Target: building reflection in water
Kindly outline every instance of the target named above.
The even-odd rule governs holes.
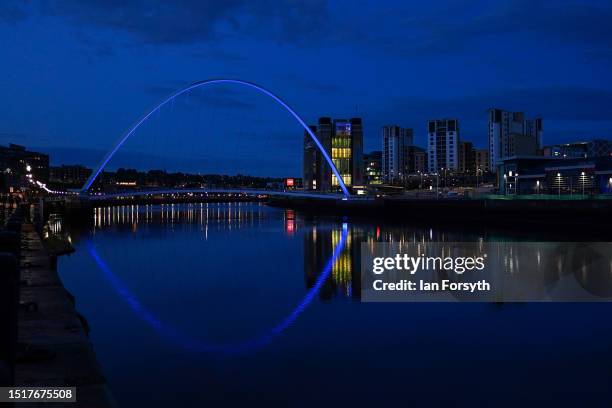
[[[485,278],[493,285],[503,289],[503,294],[494,301],[545,300],[555,298],[581,300],[594,300],[612,297],[612,252],[607,244],[590,243],[580,244],[532,242],[528,244],[519,242],[505,242],[503,237],[482,236],[462,231],[449,232],[431,228],[366,224],[352,224],[349,229],[344,249],[334,262],[331,275],[319,292],[319,298],[327,301],[337,298],[361,299],[361,258],[362,242],[371,254],[376,243],[397,243],[400,249],[405,245],[419,245],[419,251],[427,255],[452,254],[453,248],[444,243],[463,242],[475,242],[481,252],[488,242],[496,241],[496,253],[490,254],[491,260],[502,266],[497,270],[486,270],[487,276],[461,276],[462,282]],[[191,204],[132,205],[96,208],[94,212],[94,229],[127,228],[136,233],[140,224],[161,223],[173,228],[179,225],[183,228],[199,228],[207,240],[209,229],[226,230],[257,227],[278,214],[262,203],[195,203]],[[338,222],[320,222],[325,220],[288,209],[281,213],[282,228],[287,237],[303,238],[303,261],[305,285],[310,289],[340,240],[342,229]],[[439,281],[458,278],[445,272],[427,272],[427,278]],[[456,300],[474,300],[469,295],[453,293]],[[59,228],[56,221],[50,224],[51,229]]]
[[[428,256],[456,257],[461,256],[482,256],[486,251],[489,257],[488,264],[499,266],[486,268],[483,272],[458,275],[453,272],[441,271],[419,271],[420,276],[429,281],[440,282],[445,279],[464,282],[476,282],[485,278],[495,289],[485,297],[480,293],[450,292],[438,293],[426,300],[491,301],[500,302],[561,300],[568,301],[591,301],[612,299],[612,243],[532,242],[495,242],[495,251],[491,252],[484,237],[473,236],[469,237],[462,233],[439,232],[432,229],[402,227],[352,226],[348,236],[345,248],[334,264],[332,275],[318,295],[325,301],[337,297],[346,297],[359,300],[361,296],[361,250],[366,249],[372,255],[375,243],[395,243],[399,249],[411,247]],[[326,259],[337,241],[339,229],[318,226],[314,224],[304,233],[304,269],[306,286],[310,287],[316,278],[316,274],[321,268],[321,259]],[[463,241],[473,242],[469,254],[453,243]]]

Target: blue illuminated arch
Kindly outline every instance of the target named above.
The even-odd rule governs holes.
[[[120,296],[136,314],[140,318],[156,330],[159,335],[169,339],[184,348],[198,352],[228,354],[238,354],[256,350],[266,345],[292,325],[299,316],[310,304],[330,276],[334,265],[344,248],[348,237],[348,224],[343,223],[341,236],[326,264],[313,285],[301,300],[285,318],[274,326],[259,336],[234,343],[218,344],[194,338],[165,323],[158,318],[141,303],[111,270],[98,253],[92,241],[88,239],[86,243],[89,254]]]
[[[345,197],[348,198],[349,193],[344,181],[333,162],[316,136],[300,116],[286,103],[273,93],[262,87],[251,82],[235,79],[213,79],[209,80],[199,81],[177,91],[172,94],[145,114],[122,135],[122,136],[88,179],[82,188],[81,192],[86,193],[104,168],[117,151],[124,143],[148,118],[162,107],[179,96],[194,89],[207,85],[226,83],[237,84],[252,88],[270,97],[288,111],[299,123],[306,131],[324,157],[337,179]]]

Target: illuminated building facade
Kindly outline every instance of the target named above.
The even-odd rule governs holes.
[[[508,195],[521,194],[578,195],[612,194],[612,157],[580,158],[561,158],[537,156],[516,156],[504,160],[498,166],[497,173],[498,189],[499,193]]]
[[[333,162],[347,186],[355,186],[363,184],[364,178],[363,145],[363,130],[361,118],[343,119],[332,119],[328,117],[321,117],[317,126],[310,126],[311,130],[315,133],[326,152],[331,156]],[[330,191],[339,189],[339,182],[307,133],[305,131],[303,158],[304,188],[310,190]]]

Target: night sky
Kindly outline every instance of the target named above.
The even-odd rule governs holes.
[[[366,150],[380,149],[380,126],[391,123],[414,128],[416,143],[425,146],[426,119],[456,116],[460,122],[462,138],[486,147],[486,108],[493,107],[525,111],[528,117],[544,117],[545,144],[612,136],[612,2],[550,1],[415,2],[186,0],[168,2],[107,0],[3,1],[0,7],[0,144],[17,143],[51,153],[52,164],[71,163],[95,164],[127,127],[165,95],[196,80],[227,77],[254,81],[280,95],[311,124],[320,116],[364,117]],[[196,171],[277,175],[300,174],[303,130],[280,108],[251,90],[224,86],[196,91],[163,110],[133,138],[112,165],[127,165]]]

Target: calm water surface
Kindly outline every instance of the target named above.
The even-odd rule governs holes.
[[[95,226],[87,231],[68,231],[78,251],[60,259],[59,269],[65,285],[76,297],[78,310],[88,319],[95,351],[115,396],[121,406],[169,407],[246,406],[254,401],[271,406],[323,406],[456,405],[459,399],[473,405],[513,406],[546,402],[588,405],[608,399],[611,380],[612,304],[604,304],[359,303],[359,243],[368,241],[427,240],[464,241],[534,239],[528,232],[513,236],[479,228],[472,230],[380,225],[333,218],[310,217],[300,213],[254,203],[105,207],[96,210]],[[538,233],[541,240],[555,240]]]

